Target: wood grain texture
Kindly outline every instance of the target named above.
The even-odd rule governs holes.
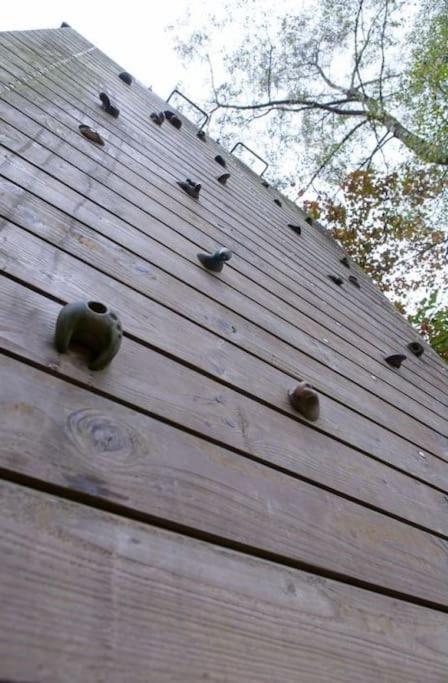
[[[0,376],[4,388],[0,404],[0,465],[2,469],[61,486],[124,506],[131,510],[220,537],[228,542],[243,544],[334,575],[425,598],[446,594],[448,586],[446,567],[448,560],[448,545],[432,535],[345,500],[338,496],[275,471],[99,397],[28,367],[17,361],[0,356]]]

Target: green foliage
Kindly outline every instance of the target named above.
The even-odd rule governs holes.
[[[448,306],[442,306],[439,300],[439,296],[437,292],[433,292],[430,296],[422,300],[419,305],[417,312],[413,315],[409,316],[409,320],[414,326],[418,328],[424,337],[430,342],[432,346],[447,363],[448,361]]]

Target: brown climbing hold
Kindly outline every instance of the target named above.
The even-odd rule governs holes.
[[[103,138],[95,131],[88,126],[80,123],[79,128],[80,133],[90,141],[102,146],[105,144]]]
[[[230,173],[226,173],[221,175],[216,179],[223,185],[226,185],[227,182],[230,177]]]
[[[292,407],[307,419],[311,421],[315,421],[319,418],[320,410],[318,393],[310,384],[304,381],[300,381],[296,388],[288,392],[289,400]]]

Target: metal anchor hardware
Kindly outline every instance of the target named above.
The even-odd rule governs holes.
[[[187,178],[186,181],[178,181],[178,185],[190,196],[195,199],[199,199],[199,194],[202,186],[198,183],[194,183],[192,180]]]
[[[88,126],[80,123],[79,128],[80,133],[89,140],[99,145],[104,146],[105,143],[102,137],[95,131]]]
[[[111,103],[110,99],[106,93],[102,92],[99,95],[99,99],[101,100],[102,104],[104,110],[114,118],[118,118],[119,114],[119,109]]]
[[[174,112],[167,110],[164,112],[165,117],[170,124],[178,130],[182,127],[182,121]]]
[[[417,341],[413,341],[415,342],[410,342],[407,346],[407,347],[416,357],[420,357],[422,356],[424,352],[424,348],[422,344]]]
[[[391,355],[384,358],[384,359],[388,365],[394,368],[400,368],[402,364],[406,359],[406,355],[402,354],[393,354]]]
[[[223,268],[225,262],[229,261],[232,256],[232,251],[226,248],[222,248],[211,254],[203,252],[199,252],[197,255],[198,259],[205,268],[211,271],[216,272],[221,272]]]
[[[216,179],[223,185],[226,185],[228,180],[231,176],[230,173],[225,173],[221,175]]]
[[[121,72],[119,75],[119,78],[128,85],[131,85],[133,81],[133,79],[131,75],[129,73],[125,72]]]
[[[150,114],[150,118],[156,125],[161,126],[165,120],[165,116],[163,112],[156,113],[154,112]]]
[[[289,228],[293,230],[296,234],[301,235],[301,227],[298,225],[293,224],[289,223],[288,226]]]
[[[357,278],[353,275],[349,275],[348,278],[348,279],[353,285],[359,289],[360,289],[360,284]]]
[[[340,286],[344,285],[343,284],[343,280],[341,277],[334,275],[328,275],[329,279],[337,285]]]
[[[292,407],[307,419],[311,421],[315,421],[319,418],[320,412],[319,397],[317,391],[308,383],[304,381],[300,381],[296,388],[288,392],[289,401]]]

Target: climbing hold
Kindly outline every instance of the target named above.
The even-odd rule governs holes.
[[[215,156],[214,160],[223,167],[226,167],[226,162],[224,158],[220,155],[216,155],[218,156]]]
[[[406,355],[400,354],[393,354],[391,355],[384,358],[384,359],[388,365],[394,368],[400,368],[402,363],[407,359]]]
[[[261,183],[263,187],[268,188],[270,187],[270,185],[266,180],[262,180],[262,183]]]
[[[201,184],[195,183],[189,179],[186,179],[186,181],[178,181],[178,185],[190,196],[195,199],[198,199],[201,188]]]
[[[350,264],[347,256],[343,256],[340,260],[340,263],[346,267],[346,268],[350,268]]]
[[[99,145],[104,146],[104,141],[102,137],[95,131],[88,126],[83,124],[79,125],[79,129],[82,135],[91,141]]]
[[[225,173],[221,175],[216,179],[223,185],[227,185],[226,184],[228,180],[231,176],[230,173]]]
[[[288,226],[289,228],[293,230],[296,234],[301,235],[301,227],[298,225],[293,224],[289,223]]]
[[[62,22],[60,28],[71,28],[71,26],[66,22]]]
[[[103,109],[109,114],[115,118],[118,118],[119,114],[119,109],[111,103],[110,99],[106,93],[103,92],[99,94],[99,97],[102,103]]]
[[[348,279],[353,285],[359,289],[360,289],[360,284],[357,278],[353,275],[349,275],[348,278]]]
[[[280,199],[276,198],[273,200],[280,208],[282,205],[282,201],[281,203]]]
[[[150,116],[151,120],[159,126],[161,126],[163,123],[165,119],[164,113],[162,112],[156,113],[154,112],[150,114]]]
[[[206,141],[206,136],[205,131],[201,130],[197,132],[197,137],[203,141]]]
[[[313,225],[313,220],[311,216],[306,216],[305,218],[305,222],[311,226]]]
[[[182,122],[178,116],[171,111],[167,110],[164,113],[165,117],[169,123],[179,130],[182,126]]]
[[[130,86],[133,80],[132,76],[128,73],[127,72],[123,72],[119,74],[119,78],[124,82]]]
[[[94,301],[80,302],[64,305],[57,318],[54,341],[58,353],[66,353],[71,342],[77,342],[89,349],[91,356],[88,366],[91,370],[100,370],[109,364],[120,348],[122,337],[122,326],[117,314],[102,303]]]
[[[232,256],[232,251],[226,248],[222,248],[211,254],[203,252],[199,252],[197,255],[198,259],[205,268],[211,271],[216,272],[221,272],[223,268],[224,263],[230,260]]]
[[[319,417],[320,412],[319,397],[315,389],[308,383],[304,381],[300,381],[296,388],[288,392],[289,400],[292,407],[307,419],[311,421],[316,421]]]
[[[422,356],[424,352],[424,348],[422,344],[417,341],[413,341],[415,342],[410,342],[407,346],[407,347],[415,356],[420,357]]]
[[[333,281],[336,285],[341,286],[343,285],[343,280],[341,277],[334,275],[328,275],[329,279]]]

